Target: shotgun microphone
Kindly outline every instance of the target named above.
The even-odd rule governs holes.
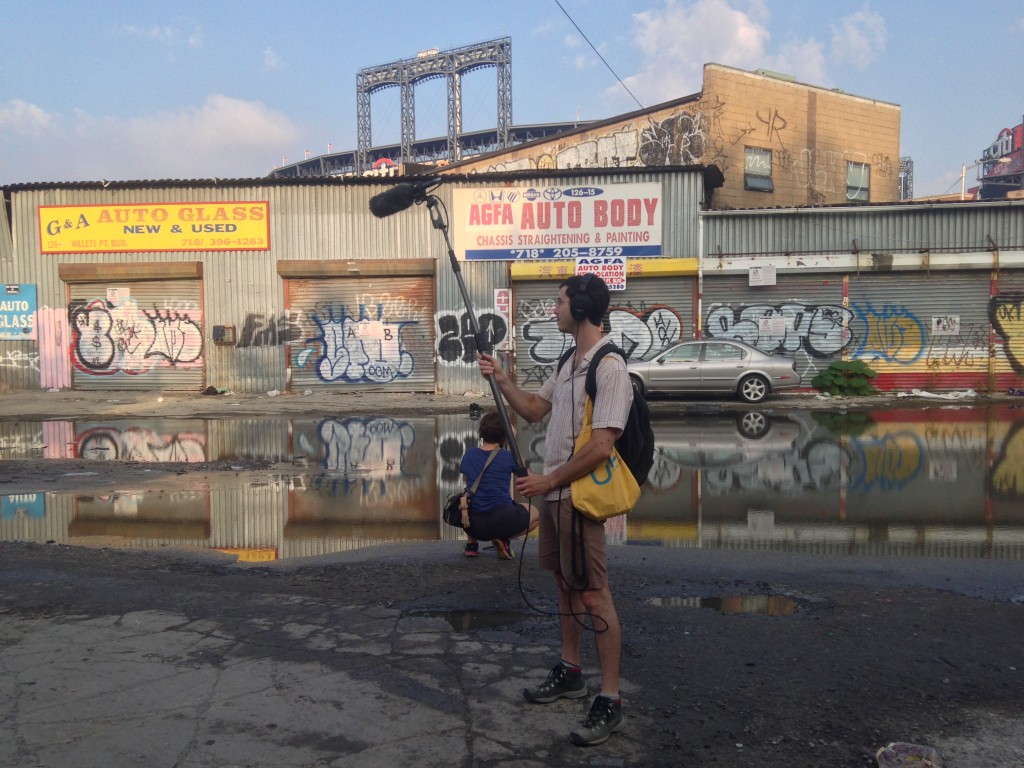
[[[389,189],[372,197],[369,202],[370,211],[378,218],[383,218],[405,210],[415,203],[420,203],[426,200],[427,193],[441,183],[437,177],[414,182],[403,182],[395,185]]]

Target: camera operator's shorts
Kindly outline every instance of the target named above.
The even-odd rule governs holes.
[[[541,568],[560,574],[566,587],[573,590],[588,590],[601,589],[608,586],[604,525],[577,512],[572,508],[571,499],[545,502],[539,521],[538,561]],[[582,529],[582,542],[579,536]]]
[[[530,512],[523,504],[514,503],[479,512],[470,509],[470,527],[465,531],[470,537],[481,540],[508,539],[518,537],[526,532],[530,523]]]

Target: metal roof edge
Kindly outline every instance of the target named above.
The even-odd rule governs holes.
[[[1024,199],[1020,200],[950,201],[943,202],[925,201],[918,202],[906,201],[852,205],[839,204],[833,205],[799,206],[759,208],[711,209],[698,211],[701,216],[712,217],[771,215],[825,214],[844,213],[867,214],[882,211],[919,211],[929,209],[940,209],[947,210],[955,208],[972,209],[979,207],[1024,207]]]

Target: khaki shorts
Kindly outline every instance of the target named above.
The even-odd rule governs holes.
[[[567,588],[578,591],[602,589],[608,587],[604,524],[592,520],[573,510],[570,498],[557,501],[545,501],[539,522],[538,560],[541,568],[559,574]],[[579,536],[581,528],[583,533],[582,543]]]

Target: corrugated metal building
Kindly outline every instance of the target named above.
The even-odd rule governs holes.
[[[863,359],[880,374],[876,382],[883,390],[971,388],[988,392],[1024,385],[1024,201],[906,204],[724,211],[703,209],[704,168],[688,168],[505,173],[445,177],[432,193],[438,203],[378,218],[369,211],[370,198],[394,187],[377,179],[287,179],[15,185],[4,188],[0,256],[5,294],[0,301],[0,390],[65,388],[199,391],[210,386],[241,392],[327,388],[455,393],[483,391],[474,360],[477,344],[439,223],[451,216],[451,239],[485,347],[505,357],[521,385],[533,389],[552,371],[567,343],[551,317],[558,284],[589,253],[631,253],[626,247],[487,248],[470,241],[466,209],[495,215],[508,200],[543,199],[547,191],[658,201],[654,255],[625,256],[624,290],[614,291],[607,329],[633,358],[646,358],[678,339],[725,334],[796,356],[805,386],[835,359]],[[537,222],[538,231],[558,231],[554,223]]]
[[[1024,324],[1020,321],[1024,295],[1024,201],[993,201],[700,212],[704,234],[702,326],[705,335],[733,335],[766,350],[783,349],[797,357],[805,384],[837,358],[865,360],[879,375],[874,383],[882,390],[959,389],[993,392],[1024,385]],[[770,282],[762,279],[767,272],[775,275]]]
[[[241,392],[351,387],[368,390],[461,393],[483,389],[475,363],[476,342],[461,291],[433,214],[452,215],[452,234],[461,253],[463,200],[536,199],[538,208],[565,190],[569,206],[587,204],[588,195],[628,196],[641,189],[658,207],[655,257],[628,258],[629,280],[613,302],[613,333],[643,336],[638,354],[646,354],[696,330],[696,275],[700,244],[697,214],[704,194],[704,167],[511,174],[447,177],[433,192],[438,204],[377,219],[369,210],[370,199],[394,186],[376,179],[285,179],[33,184],[5,186],[1,252],[8,313],[0,305],[0,390],[67,388],[93,390],[199,391],[211,386]],[[557,293],[557,278],[574,270],[575,258],[534,258],[537,254],[588,255],[610,249],[542,249],[460,260],[460,273],[481,328],[484,345],[509,354],[524,379],[534,378],[563,342],[546,312]],[[557,226],[538,221],[539,232]]]

